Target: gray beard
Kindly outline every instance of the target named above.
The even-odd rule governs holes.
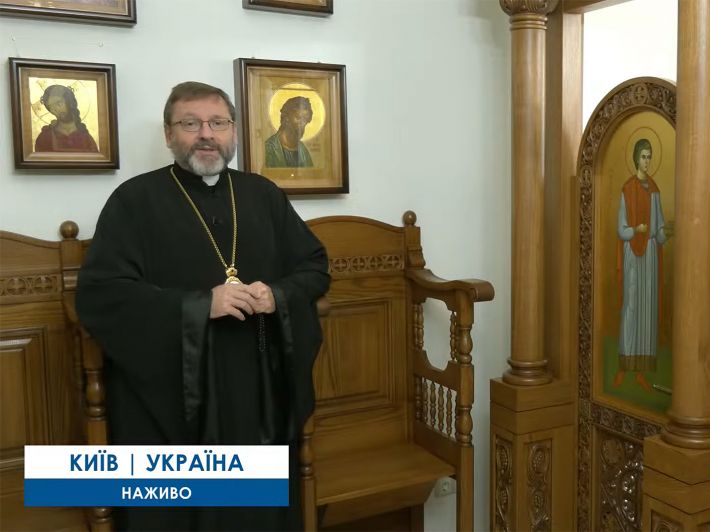
[[[200,161],[195,154],[190,155],[186,161],[177,161],[186,164],[188,170],[197,175],[202,176],[211,176],[220,174],[226,167],[227,163],[221,153],[218,159],[210,163]]]
[[[234,156],[236,151],[236,141],[234,145],[223,151],[222,147],[217,146],[219,157],[213,162],[206,162],[200,161],[195,153],[191,149],[186,153],[179,150],[179,148],[172,146],[170,148],[177,163],[182,167],[196,175],[203,176],[211,176],[220,174],[227,166]]]

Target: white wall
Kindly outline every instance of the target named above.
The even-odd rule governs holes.
[[[402,213],[409,208],[417,212],[428,266],[443,278],[474,277],[490,280],[496,288],[496,301],[478,306],[473,332],[476,375],[476,400],[474,412],[476,530],[488,530],[489,379],[503,374],[509,354],[510,272],[510,94],[508,21],[497,0],[335,0],[335,14],[328,19],[242,10],[241,0],[138,0],[138,24],[131,28],[0,17],[0,56],[108,63],[116,64],[121,168],[114,172],[17,171],[13,162],[8,67],[0,68],[0,228],[46,239],[56,239],[59,222],[71,218],[79,224],[82,238],[91,237],[99,211],[110,193],[121,181],[172,161],[163,141],[161,119],[165,98],[174,84],[191,78],[217,85],[234,94],[233,59],[243,57],[347,64],[348,115],[351,194],[344,196],[292,200],[304,219],[331,214],[364,214],[399,226]],[[427,530],[454,530],[453,497],[430,499],[425,514]],[[448,320],[441,341],[426,344],[432,355],[448,356]]]
[[[677,16],[678,0],[631,0],[623,3],[584,14],[583,71],[583,121],[585,125],[597,105],[606,94],[623,81],[636,77],[653,76],[676,82],[677,42]]]

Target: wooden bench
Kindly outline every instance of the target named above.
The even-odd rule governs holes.
[[[421,530],[423,526],[423,505],[437,479],[448,476],[457,478],[457,530],[473,530],[473,456],[472,437],[473,369],[471,364],[473,303],[493,299],[493,288],[488,282],[476,280],[444,281],[425,268],[415,214],[407,211],[402,228],[366,218],[343,216],[314,219],[307,223],[327,248],[333,281],[326,301],[318,302],[323,316],[324,342],[313,372],[318,404],[304,431],[301,454],[304,522],[306,530]],[[63,385],[85,390],[86,442],[97,445],[108,444],[100,348],[78,324],[74,307],[76,275],[90,240],[77,240],[78,228],[72,221],[61,225],[62,242],[56,243],[3,233],[3,263],[13,266],[12,274],[18,278],[20,270],[38,277],[52,275],[51,304],[65,310],[58,325],[56,316],[48,314],[75,356],[73,368],[84,367]],[[449,335],[450,360],[442,371],[431,365],[423,348],[423,304],[428,298],[443,301],[451,313]],[[109,508],[94,508],[89,519],[92,530],[112,530]],[[28,439],[26,443],[64,443],[74,439]],[[50,248],[51,267],[45,265],[45,250]],[[6,242],[21,242],[10,248]]]

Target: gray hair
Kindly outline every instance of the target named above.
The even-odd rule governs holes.
[[[172,90],[165,104],[163,116],[165,125],[169,125],[172,120],[172,114],[175,103],[179,101],[187,101],[201,99],[213,96],[218,96],[226,103],[229,110],[230,118],[236,122],[236,110],[228,94],[221,89],[204,83],[193,81],[187,81],[176,85]]]

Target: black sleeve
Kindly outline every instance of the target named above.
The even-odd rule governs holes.
[[[306,299],[315,301],[327,292],[330,283],[327,254],[324,247],[308,226],[295,211],[284,192],[280,190],[273,200],[276,222],[276,229],[279,233],[278,241],[284,258],[284,276],[273,284],[287,295],[297,292]]]
[[[98,220],[96,232],[79,275],[76,303],[79,320],[100,345],[112,369],[131,387],[165,432],[177,438],[184,428],[185,416],[189,414],[190,398],[195,395],[195,379],[199,382],[197,371],[202,365],[202,344],[208,321],[211,292],[187,292],[176,289],[164,289],[146,281],[146,242],[137,216],[138,205],[127,206],[119,188],[109,199]],[[183,351],[183,343],[194,348]]]
[[[281,331],[283,353],[290,399],[289,437],[293,438],[298,434],[314,407],[315,399],[312,377],[313,365],[322,341],[322,333],[315,302],[328,291],[330,280],[327,255],[324,247],[294,210],[284,193],[280,191],[276,198],[277,220],[280,225],[281,236],[279,240],[285,259],[284,276],[270,285],[275,299]]]

